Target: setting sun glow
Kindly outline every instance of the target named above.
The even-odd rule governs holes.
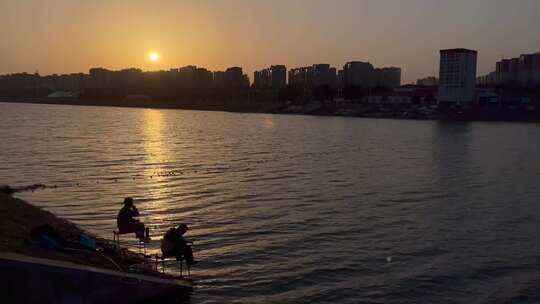
[[[160,58],[160,57],[159,53],[155,52],[150,52],[148,56],[150,61],[154,62],[158,62]]]

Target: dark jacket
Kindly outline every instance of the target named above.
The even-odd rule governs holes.
[[[134,223],[139,222],[133,217],[139,216],[139,212],[135,206],[130,207],[124,206],[119,212],[117,218],[117,225],[120,232],[123,231],[127,231],[131,230]]]
[[[181,254],[185,251],[188,246],[186,241],[183,237],[175,228],[171,228],[166,232],[164,236],[161,245],[161,249],[164,257],[168,257]]]
[[[186,242],[182,235],[179,234],[176,228],[170,228],[166,233],[164,237],[165,240],[172,243],[177,244],[185,245],[187,243]]]

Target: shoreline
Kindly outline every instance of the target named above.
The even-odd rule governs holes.
[[[178,102],[164,101],[153,101],[151,105],[146,102],[127,105],[122,101],[117,101],[103,100],[99,101],[77,100],[47,100],[40,98],[31,99],[27,98],[0,98],[0,103],[43,104],[81,106],[112,107],[150,109],[181,110],[240,113],[313,116],[326,117],[340,117],[359,118],[382,119],[415,120],[448,121],[477,122],[509,122],[540,123],[540,116],[535,116],[531,113],[525,117],[520,112],[514,113],[495,111],[444,114],[438,113],[428,116],[403,117],[400,113],[408,111],[405,109],[399,109],[389,113],[381,111],[362,113],[354,113],[354,108],[333,108],[323,105],[311,111],[286,111],[287,105],[283,104],[249,104],[251,105],[212,106],[178,105]]]

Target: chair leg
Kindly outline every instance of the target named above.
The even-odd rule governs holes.
[[[113,243],[115,247],[115,249],[119,249],[120,245],[120,236],[118,232],[114,231],[113,232]]]
[[[162,257],[161,261],[162,265],[162,272],[165,273],[165,261],[163,257]]]

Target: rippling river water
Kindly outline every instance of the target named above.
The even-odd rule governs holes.
[[[188,111],[0,103],[0,184],[21,185],[44,183],[58,188],[21,194],[22,198],[72,220],[100,236],[111,238],[117,212],[125,196],[134,196],[144,220],[157,235],[181,221],[190,225],[189,238],[195,241],[196,256],[200,261],[193,273],[199,285],[190,299],[194,303],[516,303],[540,302],[540,125],[511,123],[460,123],[295,116]]]

